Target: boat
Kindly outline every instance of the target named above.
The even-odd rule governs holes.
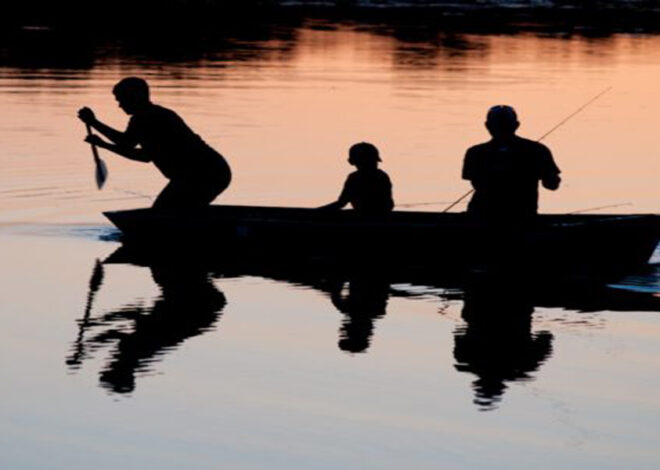
[[[521,262],[537,271],[586,269],[592,272],[621,272],[641,267],[647,264],[660,239],[660,214],[539,214],[533,224],[513,228],[508,226],[488,227],[466,213],[452,213],[397,211],[381,216],[365,217],[354,211],[327,211],[305,208],[214,205],[193,211],[142,209],[107,212],[103,213],[121,232],[122,241],[145,250],[157,248],[188,253],[198,250],[211,258],[250,257],[257,260],[264,257],[287,259],[303,257],[359,258],[361,264],[385,260],[388,265],[405,264],[443,268],[489,264],[515,264],[518,270]]]

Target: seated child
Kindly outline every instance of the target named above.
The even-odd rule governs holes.
[[[342,191],[337,201],[321,207],[320,209],[336,210],[342,208],[350,203],[355,210],[361,213],[371,215],[389,213],[394,207],[392,195],[392,185],[387,174],[378,168],[378,162],[381,161],[378,150],[375,146],[369,143],[361,142],[350,147],[348,163],[356,167],[357,171],[350,174],[347,178]]]

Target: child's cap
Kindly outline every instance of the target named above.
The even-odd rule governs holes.
[[[349,152],[349,163],[354,165],[359,164],[365,164],[374,163],[382,161],[379,156],[379,151],[373,144],[365,142],[360,142],[350,147]]]

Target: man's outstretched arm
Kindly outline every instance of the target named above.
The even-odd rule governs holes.
[[[555,190],[559,188],[561,180],[560,175],[561,171],[555,162],[550,150],[546,147],[542,147],[543,151],[541,154],[541,168],[540,177],[543,187],[550,190]]]
[[[108,139],[113,143],[123,147],[135,147],[137,143],[130,141],[132,140],[123,132],[117,130],[98,120],[92,110],[87,107],[83,107],[78,112],[79,119],[90,126]]]

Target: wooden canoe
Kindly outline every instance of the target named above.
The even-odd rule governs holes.
[[[444,213],[395,211],[386,216],[365,218],[352,211],[325,212],[317,209],[243,206],[212,206],[194,211],[162,211],[142,209],[109,212],[103,213],[122,233],[123,242],[180,251],[199,250],[211,256],[247,254],[253,257],[266,256],[341,256],[358,254],[389,261],[446,266],[483,263],[495,260],[502,263],[523,261],[536,268],[545,269],[584,267],[594,270],[626,270],[646,264],[660,239],[660,215],[650,214],[597,215],[575,214],[545,214],[537,216],[534,222],[523,227],[487,227],[465,213]]]

